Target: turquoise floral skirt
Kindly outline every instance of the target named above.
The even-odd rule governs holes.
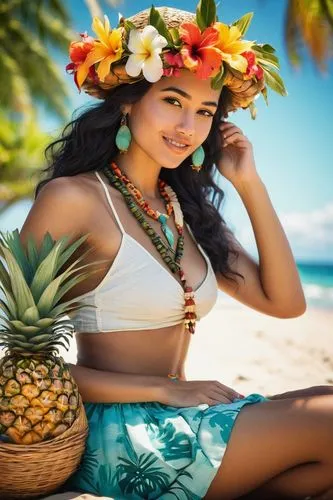
[[[138,500],[145,499],[199,500],[204,497],[221,463],[233,426],[241,408],[245,405],[258,403],[269,400],[260,394],[252,394],[242,399],[236,399],[233,403],[210,406],[204,404],[193,407],[178,408],[157,403],[84,403],[89,425],[89,433],[83,458],[77,471],[66,484],[66,488],[114,498]]]

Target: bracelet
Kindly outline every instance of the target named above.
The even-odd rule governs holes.
[[[173,381],[177,381],[178,379],[178,375],[176,374],[168,374],[168,378],[169,378]]]

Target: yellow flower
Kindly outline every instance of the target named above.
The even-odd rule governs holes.
[[[121,58],[123,52],[122,41],[122,28],[111,30],[108,17],[105,14],[104,19],[104,26],[100,19],[96,17],[93,18],[92,28],[99,38],[94,41],[94,46],[87,56],[83,64],[78,68],[77,75],[77,80],[80,87],[88,75],[89,69],[91,66],[99,62],[97,70],[97,74],[101,82],[103,82],[110,71],[110,65]]]
[[[248,64],[247,59],[240,54],[249,50],[250,50],[254,42],[240,40],[242,35],[239,29],[235,26],[229,26],[223,23],[216,22],[213,27],[219,31],[219,39],[215,46],[217,48],[222,52],[223,60],[233,68],[243,73],[246,72]]]

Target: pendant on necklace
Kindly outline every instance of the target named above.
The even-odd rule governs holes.
[[[166,215],[160,214],[158,218],[158,220],[161,224],[161,228],[169,243],[169,244],[173,249],[174,241],[174,237],[173,233],[166,223],[167,219]]]

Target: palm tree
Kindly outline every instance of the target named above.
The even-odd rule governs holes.
[[[300,50],[304,44],[309,50],[313,59],[321,71],[325,71],[328,58],[332,56],[333,42],[333,0],[288,0],[288,3],[285,18],[285,38],[288,56],[292,64],[296,67],[300,66],[301,62]]]
[[[0,7],[0,24],[2,49],[0,53],[0,82],[1,108],[9,112],[14,119],[21,119],[23,115],[30,113],[33,107],[33,101],[41,102],[51,111],[63,118],[67,117],[66,106],[66,100],[68,96],[65,83],[55,63],[50,58],[48,50],[50,46],[67,52],[69,42],[76,35],[68,27],[70,23],[70,18],[64,2],[60,0],[37,0],[33,1],[19,0],[2,0]]]
[[[44,162],[43,155],[44,148],[51,139],[38,125],[34,106],[36,102],[44,104],[48,109],[62,119],[68,118],[68,92],[65,80],[55,62],[50,58],[48,50],[50,46],[67,54],[69,42],[77,37],[70,27],[71,21],[67,5],[64,0],[0,0],[0,34],[2,49],[0,53],[0,93],[1,97],[0,120],[0,215],[12,204],[25,197],[32,197],[38,174]],[[102,16],[101,2],[97,0],[84,0],[91,14]],[[118,0],[106,0],[112,8],[119,4]]]
[[[52,139],[50,135],[42,131],[34,114],[23,122],[11,120],[4,111],[0,111],[0,198],[2,205],[0,208],[0,215],[14,203],[23,198],[32,198],[40,167],[44,164],[43,151],[46,146]]]

